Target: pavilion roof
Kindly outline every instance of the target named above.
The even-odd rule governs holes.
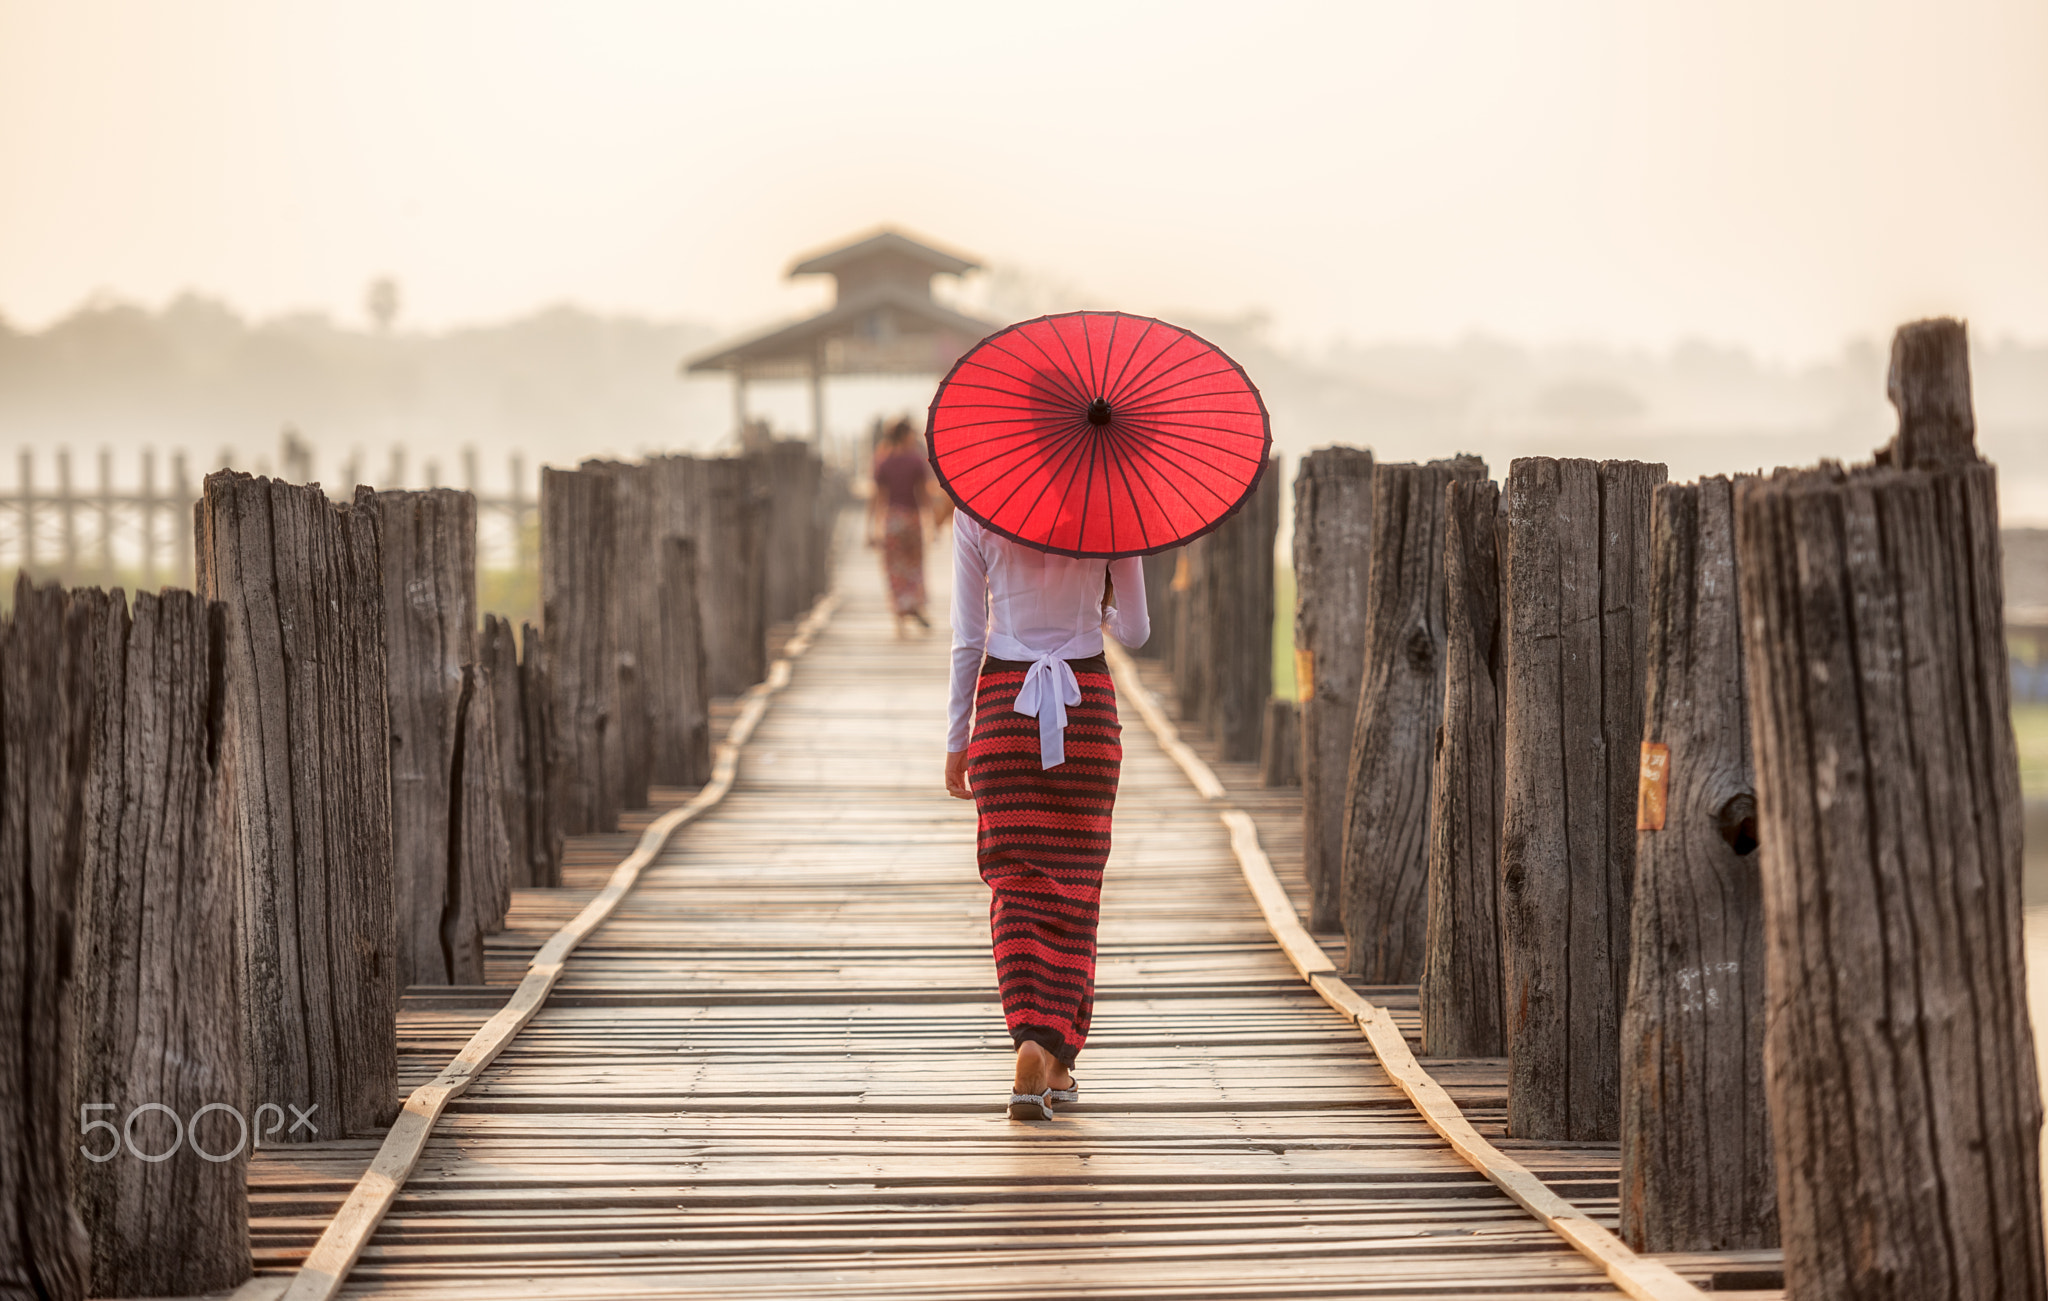
[[[684,373],[735,372],[746,378],[795,378],[818,374],[921,374],[946,372],[966,349],[1000,327],[954,310],[900,284],[877,284],[866,287],[818,315],[719,346],[683,362]]]
[[[851,265],[880,256],[893,256],[930,265],[933,274],[961,274],[979,268],[979,264],[967,258],[912,239],[896,231],[886,228],[855,242],[801,258],[791,265],[787,273],[790,277],[812,274],[837,273]]]

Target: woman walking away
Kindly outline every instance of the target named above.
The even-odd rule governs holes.
[[[868,518],[868,545],[880,549],[899,637],[904,636],[906,619],[927,630],[931,626],[925,614],[924,541],[931,471],[925,459],[913,445],[913,428],[907,419],[898,419],[884,432],[873,468],[874,491]]]
[[[954,515],[953,651],[946,788],[956,798],[976,800],[979,875],[990,886],[993,951],[1006,1021],[1017,1050],[1009,1114],[1013,1119],[1050,1120],[1054,1103],[1079,1100],[1072,1068],[1087,1035],[1092,1008],[1099,900],[1122,755],[1114,688],[1102,654],[1105,629],[1125,646],[1141,646],[1150,632],[1140,559],[1073,558],[1026,547],[993,533],[963,511]]]

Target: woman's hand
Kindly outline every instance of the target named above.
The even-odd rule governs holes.
[[[945,785],[948,794],[960,799],[972,799],[973,795],[969,787],[967,772],[968,755],[966,751],[947,753],[945,769]]]

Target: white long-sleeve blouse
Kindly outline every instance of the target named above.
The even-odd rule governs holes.
[[[968,748],[977,677],[984,655],[1031,664],[1012,708],[1040,720],[1042,767],[1063,763],[1066,707],[1081,701],[1079,685],[1067,661],[1100,654],[1104,627],[1124,646],[1140,647],[1150,635],[1141,559],[1134,557],[1112,560],[1075,558],[1038,551],[1001,537],[960,511],[954,514],[953,642],[948,752],[960,752]],[[1113,584],[1115,605],[1104,604],[1105,572]]]

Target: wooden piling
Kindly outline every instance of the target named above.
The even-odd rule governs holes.
[[[1362,667],[1344,807],[1342,906],[1350,973],[1374,984],[1415,983],[1421,976],[1427,929],[1427,874],[1431,768],[1443,693],[1445,623],[1443,572],[1446,485],[1457,479],[1486,479],[1486,465],[1476,457],[1461,456],[1425,464],[1380,464],[1374,467],[1371,556],[1367,582]]]
[[[95,591],[75,599],[56,584],[36,589],[25,571],[17,577],[12,615],[0,631],[0,1288],[18,1296],[80,1301],[89,1294],[90,1245],[74,1204],[73,1154],[81,1138],[73,1067],[76,1038],[74,928],[88,823],[87,794],[96,698],[97,640],[106,599]]]
[[[1508,479],[1503,620],[1507,631],[1502,886],[1506,1027],[1510,1065],[1508,1132],[1518,1138],[1606,1141],[1619,1138],[1620,1015],[1627,993],[1628,930],[1647,636],[1650,498],[1665,469],[1639,462],[1528,458],[1513,462]]]
[[[1500,491],[1491,480],[1455,480],[1446,486],[1444,544],[1445,633],[1443,713],[1430,784],[1426,944],[1420,987],[1423,1052],[1436,1057],[1496,1057],[1504,1054],[1502,956],[1499,923],[1499,846],[1504,786],[1502,636],[1500,621]]]
[[[380,546],[390,729],[394,886],[399,928],[399,978],[403,986],[482,983],[481,935],[496,928],[503,911],[491,912],[509,872],[503,812],[471,800],[463,787],[480,775],[467,770],[481,746],[496,763],[495,728],[484,738],[474,734],[491,720],[469,717],[476,704],[476,517],[474,496],[454,489],[373,492],[361,488],[357,505],[376,514]]]
[[[610,475],[543,469],[541,484],[543,625],[547,640],[552,806],[556,828],[565,835],[616,831],[622,804],[622,751],[617,638],[613,586],[618,574],[617,483]]]
[[[1758,872],[1755,791],[1747,722],[1730,481],[1717,477],[1656,489],[1653,500],[1651,597],[1637,814],[1629,989],[1622,1025],[1620,1216],[1623,1236],[1638,1251],[1706,1251],[1776,1245],[1776,1192],[1764,1091],[1764,973],[1761,887]]]
[[[611,580],[610,613],[614,623],[618,680],[619,802],[624,809],[647,808],[654,750],[653,685],[648,678],[660,631],[656,591],[661,515],[655,471],[645,464],[592,460],[581,463],[579,472],[609,477],[615,484],[616,567]]]
[[[768,513],[750,462],[743,458],[705,458],[697,461],[690,507],[696,525],[691,535],[705,561],[700,577],[700,603],[711,690],[715,696],[737,696],[766,675],[766,643],[765,566]]]
[[[118,592],[98,615],[98,694],[77,927],[79,1039],[75,1105],[65,1114],[104,1125],[71,1135],[80,1209],[92,1243],[92,1293],[98,1296],[190,1295],[232,1289],[252,1274],[245,1172],[253,1137],[235,956],[236,844],[220,745],[225,612],[187,591],[136,595],[133,620]]]
[[[509,621],[495,614],[485,613],[477,639],[477,663],[489,672],[491,705],[500,766],[497,781],[507,841],[509,888],[524,888],[532,885],[522,757],[520,685],[517,638]]]
[[[560,887],[563,838],[553,799],[553,774],[560,761],[554,751],[553,710],[546,639],[542,631],[531,624],[521,624],[522,653],[518,673],[520,706],[519,753],[527,814],[526,839],[530,885],[537,887]]]
[[[822,464],[809,442],[780,439],[748,457],[755,480],[761,486],[767,519],[766,548],[763,564],[763,597],[766,621],[772,623],[794,620],[808,607],[816,592],[811,571],[814,554],[815,503]]]
[[[1736,490],[1736,538],[1758,788],[1767,976],[1767,1073],[1788,1295],[1811,1299],[2048,1297],[2039,1173],[2041,1105],[2024,982],[2021,912],[2022,817],[2003,634],[1995,470],[1975,453],[1963,326],[1951,320],[1907,325],[1894,341],[1889,387],[1900,429],[1876,466],[1780,472]]]
[[[206,477],[196,529],[200,595],[225,605],[222,759],[232,798],[241,880],[239,980],[251,1057],[250,1090],[255,1102],[297,1107],[310,1119],[265,1132],[264,1142],[333,1138],[385,1126],[396,1112],[397,945],[393,887],[390,756],[381,568],[375,514],[358,507],[331,504],[320,490],[222,470]]]
[[[1296,583],[1295,629],[1297,694],[1301,706],[1304,868],[1310,893],[1309,927],[1323,932],[1342,926],[1343,813],[1364,657],[1365,606],[1372,537],[1373,455],[1365,449],[1335,446],[1315,450],[1303,458],[1296,474],[1293,560]]]
[[[672,536],[664,538],[658,562],[655,607],[659,620],[653,667],[654,781],[673,786],[699,786],[711,779],[711,757],[708,668],[698,597],[699,570],[697,545],[689,539]]]
[[[1178,618],[1176,610],[1179,595],[1174,586],[1174,579],[1183,564],[1183,548],[1176,548],[1145,556],[1142,562],[1151,628],[1150,635],[1144,646],[1131,650],[1133,655],[1173,664]]]
[[[1261,786],[1268,788],[1300,786],[1301,737],[1299,724],[1300,710],[1297,701],[1274,697],[1268,700],[1262,731],[1259,765]]]
[[[1234,515],[1187,547],[1193,580],[1182,608],[1178,633],[1183,711],[1205,724],[1226,761],[1257,762],[1266,704],[1272,693],[1272,654],[1275,574],[1274,547],[1279,521],[1279,463],[1276,457],[1266,465],[1259,482]]]

